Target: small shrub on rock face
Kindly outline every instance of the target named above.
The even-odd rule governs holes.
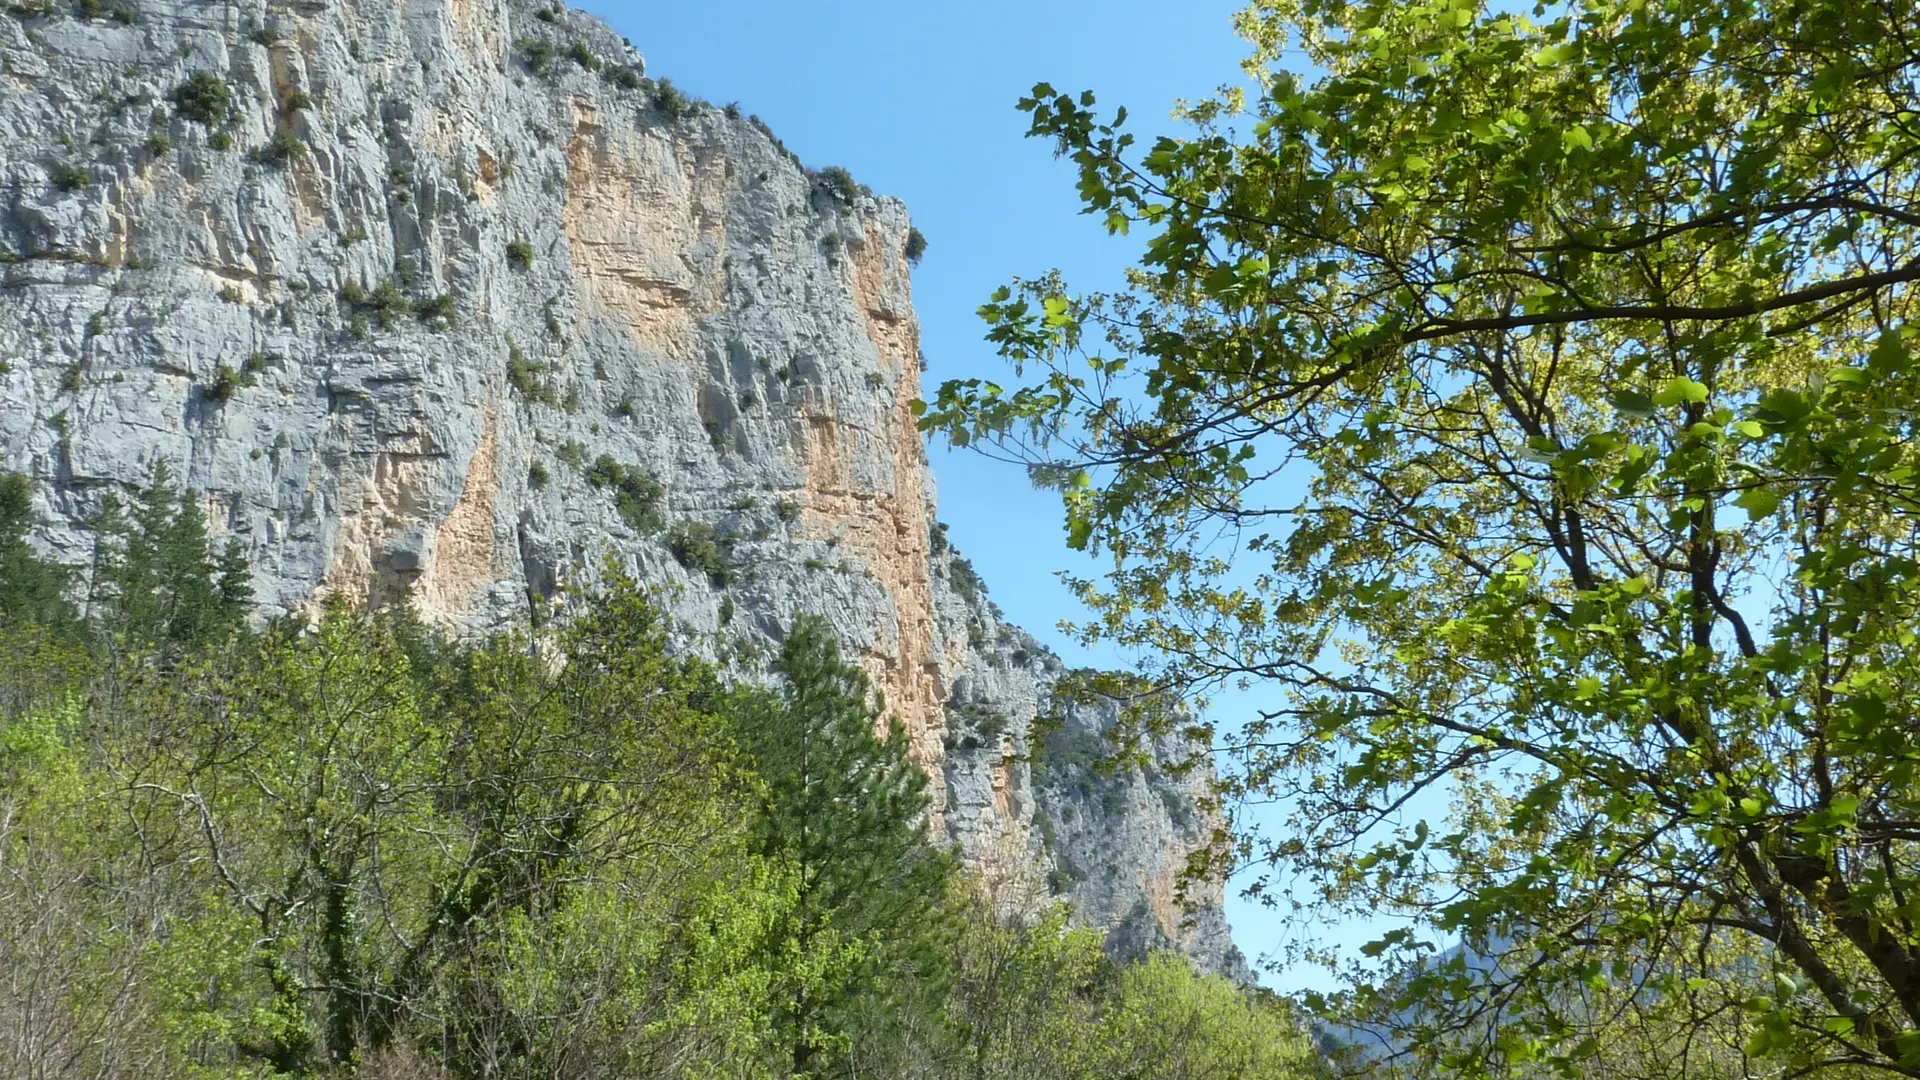
[[[533,253],[531,243],[523,238],[516,238],[507,245],[506,254],[509,265],[517,269],[525,269],[530,266]]]
[[[64,164],[52,168],[49,172],[49,178],[54,187],[63,192],[72,192],[90,184],[90,175],[84,167],[74,165]]]
[[[200,71],[194,73],[171,93],[170,98],[181,116],[208,125],[218,123],[227,116],[231,98],[230,92],[224,83],[211,72]]]
[[[586,471],[585,480],[596,489],[613,489],[615,510],[629,526],[642,533],[655,532],[661,525],[660,507],[664,496],[664,485],[644,469],[620,464],[609,455],[602,454]]]
[[[216,151],[224,152],[233,149],[233,138],[230,132],[223,130],[212,132],[208,140],[208,147]]]
[[[307,151],[307,146],[289,129],[279,127],[266,145],[256,152],[255,157],[260,163],[279,166],[302,157]]]
[[[554,403],[551,389],[545,385],[541,379],[542,368],[539,362],[527,358],[517,345],[509,340],[507,376],[509,383],[516,392],[528,399],[550,405]]]
[[[557,51],[551,43],[544,40],[531,38],[521,38],[515,42],[514,49],[531,73],[543,76],[549,74]]]
[[[669,550],[683,567],[705,573],[711,584],[718,588],[726,588],[732,581],[732,571],[728,565],[723,539],[710,524],[698,522],[682,522],[675,525],[667,540]]]
[[[206,399],[218,403],[223,403],[234,397],[240,389],[251,387],[256,382],[253,376],[236,370],[225,364],[220,364],[216,369],[213,378],[202,393]]]
[[[576,42],[570,46],[566,52],[567,57],[589,72],[599,71],[600,64],[598,59],[591,52],[584,43]]]
[[[905,258],[910,262],[916,264],[921,260],[927,250],[927,242],[925,236],[917,227],[910,228],[904,251]]]
[[[695,102],[676,87],[668,79],[662,78],[655,83],[653,90],[653,106],[668,121],[676,121],[691,116],[697,109]]]
[[[442,294],[434,297],[415,301],[412,305],[412,309],[417,318],[439,329],[451,327],[455,320],[455,298],[450,294]]]
[[[845,168],[837,166],[822,168],[815,176],[816,182],[838,201],[845,205],[851,206],[862,193],[863,189]]]
[[[150,156],[157,157],[163,156],[171,150],[172,144],[170,137],[163,132],[156,131],[150,134],[146,141],[146,148]]]
[[[528,485],[534,489],[544,489],[549,482],[550,478],[548,470],[542,462],[534,461],[529,465],[528,474]]]

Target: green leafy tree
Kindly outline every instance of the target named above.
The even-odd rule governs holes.
[[[1008,391],[980,381],[943,385],[925,424],[1024,463],[1063,496],[1069,542],[1113,559],[1107,579],[1077,583],[1095,613],[1086,633],[1156,650],[1167,687],[1243,682],[1266,695],[1254,722],[1217,735],[1240,755],[1227,792],[1286,796],[1297,813],[1280,835],[1243,834],[1241,856],[1301,873],[1296,901],[1406,921],[1366,949],[1353,1000],[1413,1071],[1580,1073],[1628,1042],[1670,1074],[1920,1075],[1920,790],[1914,756],[1920,581],[1912,282],[1920,280],[1915,10],[1909,2],[1590,0],[1519,10],[1450,0],[1257,0],[1241,18],[1252,88],[1187,108],[1190,132],[1141,145],[1092,101],[1039,87],[1021,108],[1078,168],[1083,206],[1114,230],[1147,230],[1143,262],[1120,295],[1075,296],[1055,277],[1003,289],[983,310],[992,340],[1034,379]]]
[[[797,897],[783,936],[804,957],[832,945],[846,951],[849,962],[829,979],[796,981],[775,1004],[793,1075],[834,1076],[849,1041],[856,1004],[912,1006],[910,1002],[937,973],[941,942],[938,919],[953,861],[930,845],[926,823],[926,775],[907,757],[906,736],[896,719],[884,719],[864,674],[842,660],[829,628],[821,619],[801,616],[790,629],[773,669],[783,679],[779,694],[745,693],[733,706],[738,737],[749,752],[767,791],[757,830],[761,853],[793,872]]]

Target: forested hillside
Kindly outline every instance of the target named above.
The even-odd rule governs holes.
[[[1116,965],[1059,904],[1037,896],[991,895],[927,837],[925,781],[867,683],[816,620],[789,629],[771,688],[724,682],[706,662],[669,655],[662,619],[636,584],[611,571],[604,590],[546,627],[453,642],[398,609],[373,614],[342,603],[247,630],[245,565],[209,542],[194,504],[159,474],[130,506],[108,505],[85,582],[30,551],[28,481],[0,475],[0,907],[0,1075],[25,1078],[188,1077],[579,1077],[1274,1078],[1306,1075],[1304,1045],[1287,1008],[1165,954]]]

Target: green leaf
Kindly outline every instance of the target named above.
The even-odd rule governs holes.
[[[1556,66],[1566,61],[1575,54],[1577,46],[1572,43],[1563,43],[1541,49],[1533,55],[1532,61],[1535,66],[1543,68]]]
[[[1650,418],[1657,414],[1654,399],[1640,392],[1627,390],[1613,392],[1610,399],[1614,408],[1624,414],[1639,418]]]
[[[1563,152],[1570,153],[1575,150],[1591,151],[1595,145],[1591,136],[1583,127],[1577,125],[1562,132],[1562,144]]]
[[[1780,497],[1767,489],[1755,487],[1747,490],[1734,500],[1733,504],[1747,511],[1750,520],[1756,522],[1771,516],[1777,511],[1783,501]]]
[[[1669,407],[1681,404],[1702,404],[1708,399],[1708,389],[1704,384],[1685,377],[1677,377],[1667,381],[1653,396],[1652,400],[1655,405],[1662,407]]]

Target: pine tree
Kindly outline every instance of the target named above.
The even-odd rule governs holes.
[[[68,568],[36,556],[26,539],[33,523],[31,479],[18,473],[0,474],[0,621],[38,624],[68,629],[75,624],[75,611],[64,595],[72,577]]]
[[[869,1016],[891,1004],[906,1006],[916,978],[930,978],[939,961],[942,903],[954,861],[931,846],[926,821],[926,777],[906,754],[906,736],[897,719],[883,719],[865,675],[842,660],[827,625],[817,617],[802,617],[793,625],[774,669],[784,680],[779,696],[749,695],[734,709],[742,741],[754,757],[768,791],[758,838],[767,856],[788,861],[796,871],[799,897],[784,933],[800,955],[811,955],[827,935],[851,947],[859,962],[826,984],[801,985],[781,1006],[780,1021],[795,1077],[831,1076],[838,1049],[845,1045],[852,1011]]]
[[[214,553],[203,517],[192,504],[192,496],[175,491],[165,463],[158,463],[130,509],[110,495],[89,522],[96,535],[96,561],[90,593],[90,613],[108,630],[137,642],[178,647],[206,641],[239,626],[252,595],[249,569],[238,543],[230,543],[220,555]]]

